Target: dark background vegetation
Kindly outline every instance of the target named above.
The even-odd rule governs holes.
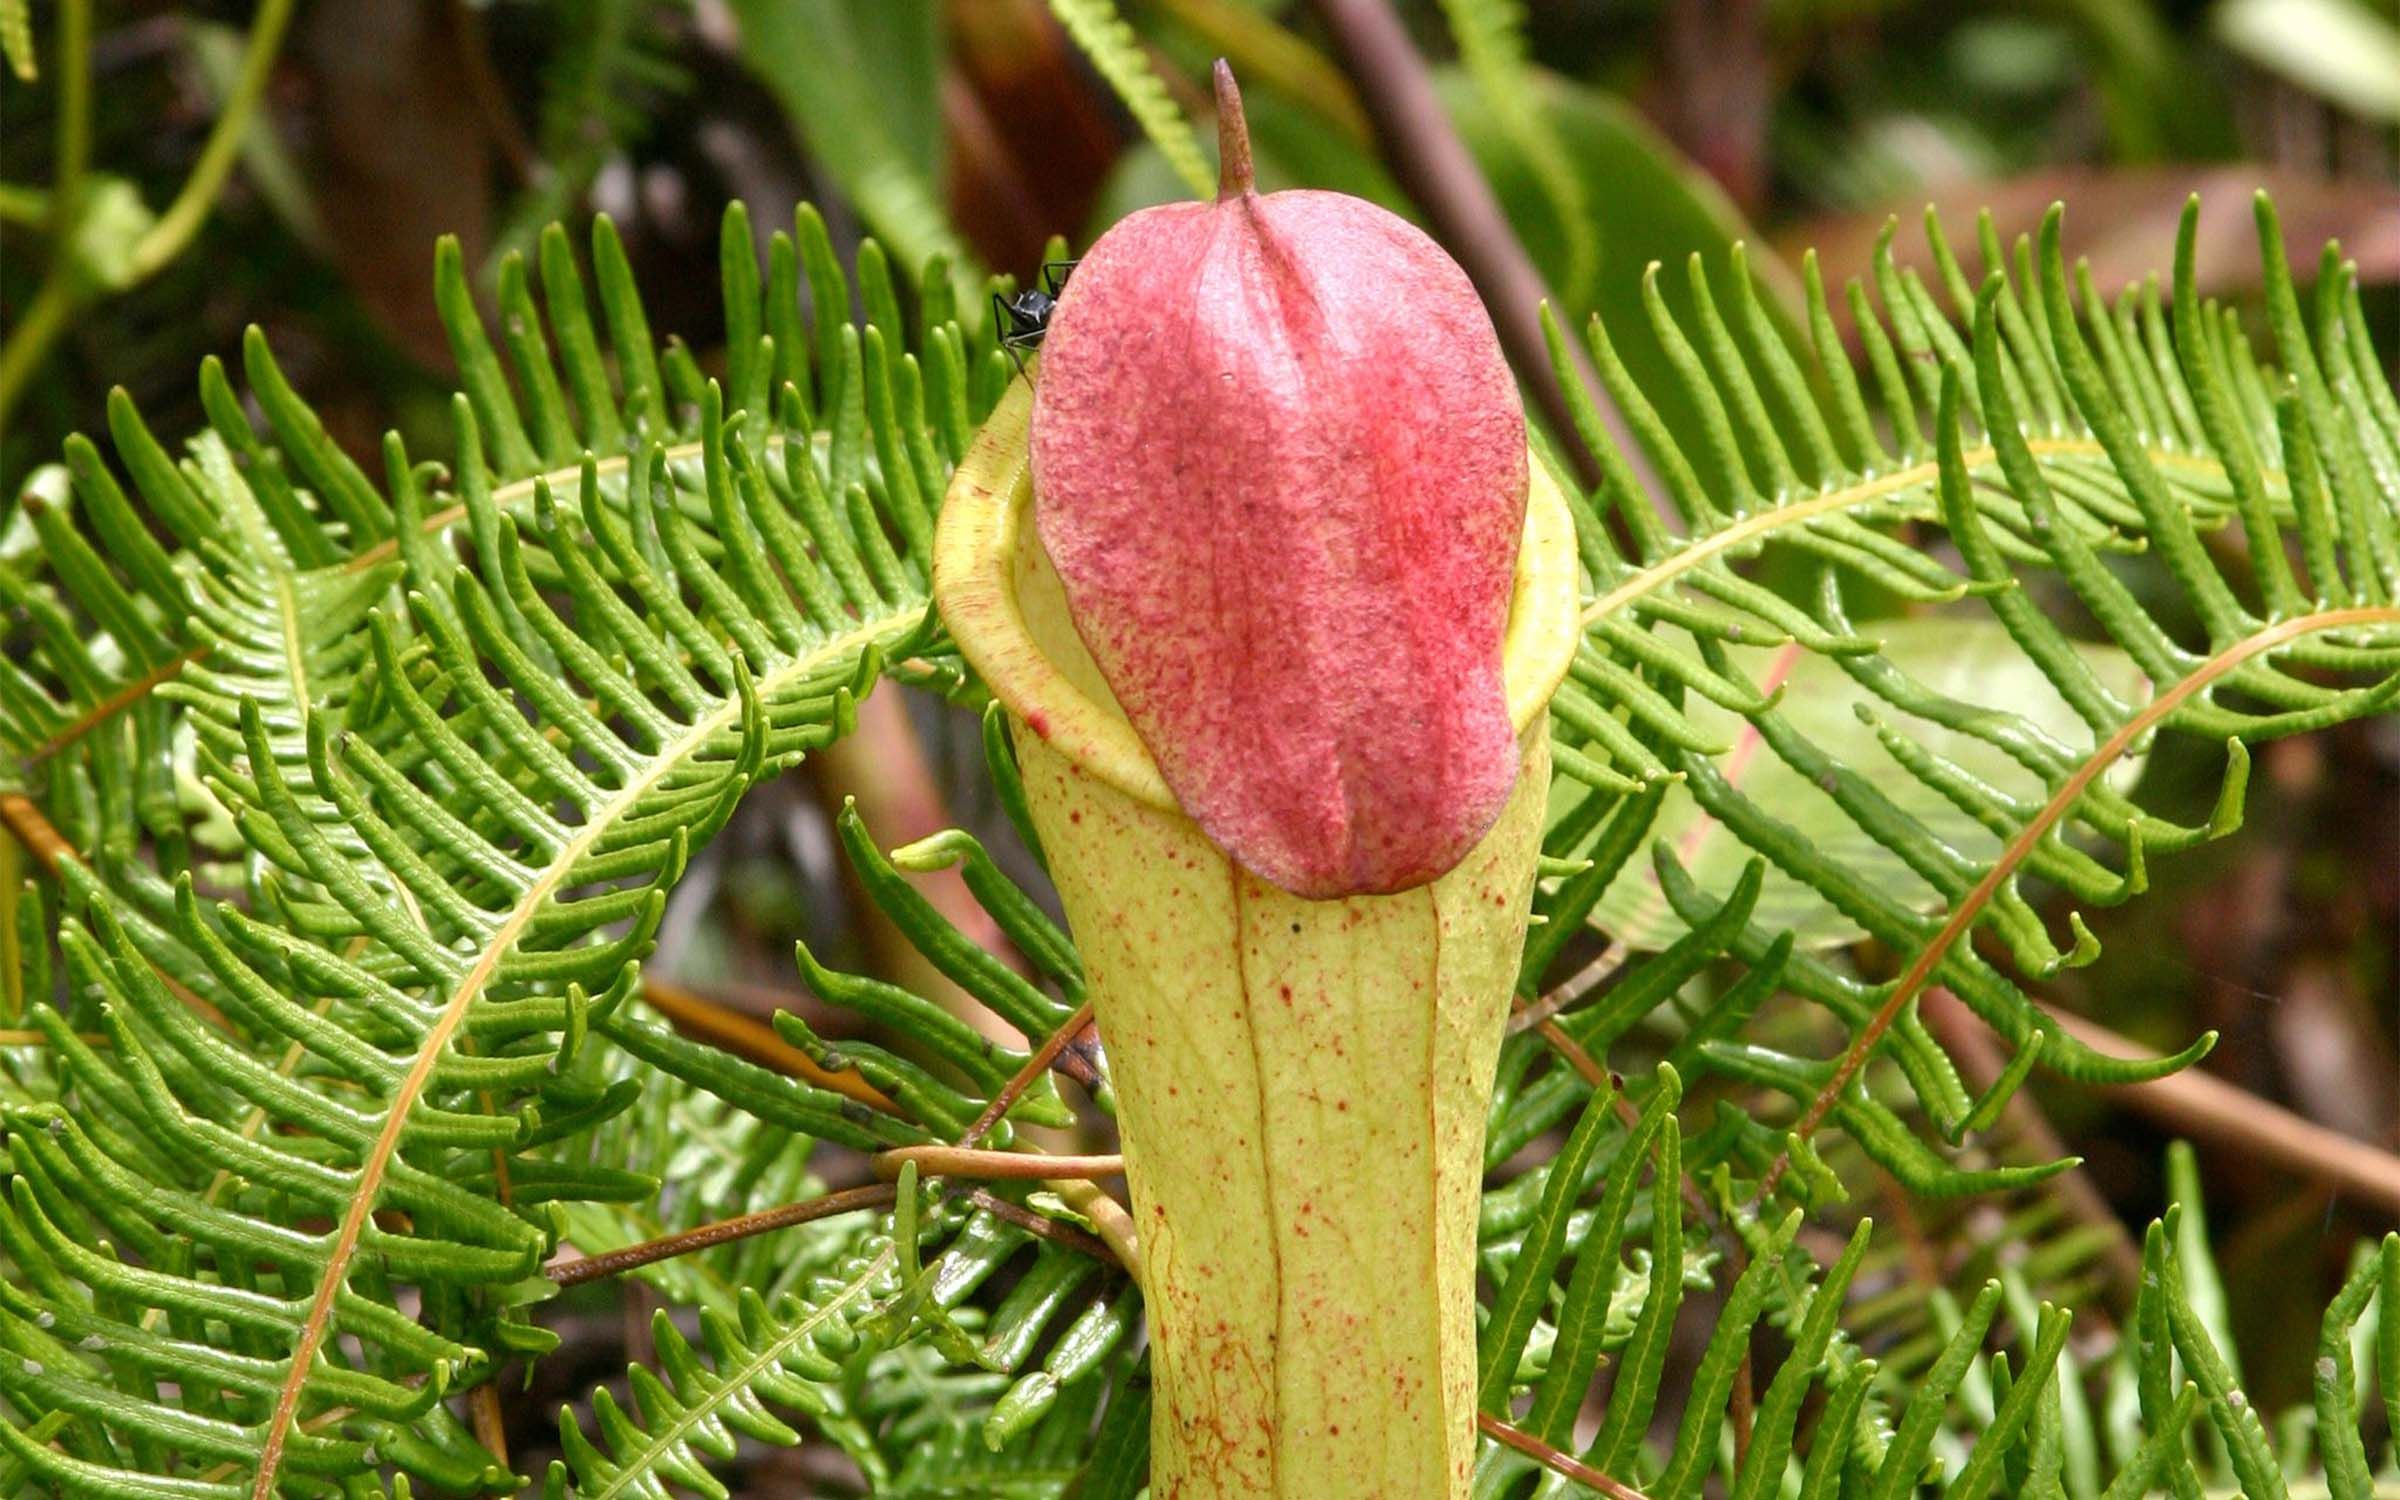
[[[486,0],[311,0],[296,7],[232,172],[180,254],[130,285],[111,260],[182,187],[228,93],[253,12],[248,4],[98,4],[91,22],[92,164],[77,210],[56,201],[60,5],[30,7],[40,78],[0,80],[0,332],[19,373],[0,421],[0,489],[43,484],[65,433],[100,428],[110,387],[126,386],[164,436],[202,424],[192,373],[208,355],[238,366],[243,328],[258,324],[338,440],[373,471],[384,428],[442,452],[451,375],[430,291],[435,237],[456,234],[487,296],[500,262],[553,218],[608,212],[624,234],[656,325],[716,358],[719,216],[738,197],[765,228],[816,202],[843,246],[874,229],[907,267],[929,250],[1023,277],[1054,232],[1081,242],[1125,208],[1181,189],[1040,0]],[[2163,266],[2186,192],[2208,194],[2201,266],[2213,292],[2241,299],[2256,285],[2247,193],[2271,185],[2298,253],[2336,236],[2358,262],[2387,356],[2400,345],[2400,7],[2357,0],[2031,0],[2010,4],[1819,0],[1528,0],[1531,46],[1593,225],[1587,268],[1504,126],[1453,69],[1442,82],[1520,234],[1572,310],[1627,308],[1643,263],[1743,240],[1773,282],[1818,246],[1830,284],[1861,270],[1886,217],[1938,202],[1955,234],[1986,204],[2010,237],[2066,199],[2069,243],[2107,289]],[[2078,1207],[2099,1239],[2160,1209],[2166,1140],[2193,1139],[2247,1373],[2267,1409],[2304,1397],[2320,1302],[2356,1234],[2389,1228],[2390,1216],[2254,1150],[2262,1100],[2379,1147],[2400,1142],[2400,726],[2387,718],[2263,750],[2249,826],[2236,838],[2164,865],[2150,898],[2094,921],[2109,957],[2049,989],[2060,1005],[2156,1045],[2221,1030],[2208,1071],[2242,1090],[2222,1114],[2180,1084],[2113,1096],[2045,1085],[2017,1123],[2086,1158]],[[887,846],[977,811],[962,731],[886,703],[806,780],[757,796],[680,891],[657,967],[735,1004],[795,1003],[789,954],[800,934],[832,962],[908,970],[843,888],[825,809],[855,794]],[[1405,208],[1312,6],[1275,0],[1123,0],[1190,114],[1205,120],[1204,62],[1223,51],[1245,72],[1268,180],[1344,186]],[[518,1439],[539,1448],[556,1399],[622,1367],[645,1322],[601,1304],[580,1331],[591,1357],[547,1362]],[[1990,1225],[1922,1224],[1924,1274],[1947,1281]],[[1454,56],[1440,6],[1403,7],[1429,56]],[[26,316],[53,277],[72,308],[51,339]],[[21,522],[0,538],[0,554],[30,545]],[[2172,795],[2172,757],[2149,772]],[[2094,1275],[2124,1262],[2104,1244]]]

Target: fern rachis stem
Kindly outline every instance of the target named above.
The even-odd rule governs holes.
[[[1611,1500],[1649,1500],[1642,1492],[1611,1477],[1488,1413],[1477,1413],[1478,1430],[1493,1439],[1526,1455],[1554,1472],[1588,1487]]]
[[[533,882],[457,984],[391,1098],[385,1123],[360,1165],[359,1178],[309,1312],[294,1345],[290,1367],[265,1431],[259,1469],[251,1491],[255,1500],[271,1500],[298,1405],[330,1325],[334,1304],[414,1107],[428,1086],[443,1052],[520,937],[590,851],[655,788],[718,735],[741,721],[745,699],[735,694],[689,727],[677,750],[662,754],[590,815]],[[786,661],[771,678],[761,680],[757,691],[769,697],[782,682],[803,680],[826,663],[863,649],[878,638],[914,627],[913,616],[875,620],[820,643],[816,650]]]
[[[895,1181],[903,1167],[913,1162],[926,1176],[960,1176],[999,1180],[1116,1177],[1124,1173],[1124,1158],[1118,1154],[1052,1156],[1043,1153],[977,1149],[931,1144],[896,1148],[878,1153],[871,1160],[877,1177]]]
[[[887,1208],[895,1201],[895,1189],[887,1184],[872,1184],[838,1191],[815,1198],[714,1222],[605,1253],[557,1261],[544,1268],[544,1277],[562,1288],[612,1276],[653,1263],[765,1233],[860,1210]]]
[[[1969,931],[2006,882],[2094,782],[2135,743],[2192,698],[2248,662],[2307,635],[2365,626],[2400,624],[2400,606],[2366,606],[2313,613],[2281,621],[2216,654],[2143,707],[2094,750],[2002,852],[1983,878],[1954,906],[1946,920],[1894,984],[1891,993],[1851,1043],[1792,1131],[1803,1142],[1821,1125],[1903,1009],[1923,990],[1946,955]],[[1762,1180],[1755,1200],[1766,1203],[1790,1166],[1789,1150],[1778,1157]]]
[[[1581,620],[1587,627],[1612,616],[1669,583],[1719,557],[1737,553],[1777,531],[1827,515],[1843,513],[1895,493],[1937,482],[1940,462],[1929,460],[1841,487],[1812,498],[1756,511],[1713,533],[1689,541],[1654,564],[1642,568],[1585,608]],[[2103,445],[2087,439],[2028,439],[2025,446],[2038,457],[2106,457]],[[2144,456],[2153,464],[2222,474],[2223,463],[2206,457],[2151,449]],[[1962,462],[1969,471],[1990,467],[1999,461],[1995,450],[1987,446],[1965,452]]]

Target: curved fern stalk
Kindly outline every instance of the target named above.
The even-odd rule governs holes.
[[[2005,268],[1994,266],[1963,340],[1908,277],[1882,275],[1903,348],[1927,354],[1935,398],[1925,423],[1904,380],[1888,381],[1886,403],[1907,452],[1929,445],[1942,517],[1963,565],[1956,573],[1919,554],[1903,569],[1847,514],[1784,503],[1743,515],[1715,499],[1761,479],[1783,487],[1843,461],[1842,438],[1805,400],[1806,383],[1763,319],[1746,349],[1704,300],[1690,337],[1660,310],[1661,339],[1685,353],[1691,393],[1707,415],[1697,463],[1623,387],[1619,394],[1696,538],[1673,540],[1602,441],[1615,506],[1650,561],[1638,568],[1616,556],[1592,516],[1584,546],[1598,592],[1591,646],[1554,714],[1562,737],[1584,736],[1582,766],[1605,754],[1633,785],[1675,775],[1705,815],[1863,931],[1928,960],[1898,991],[1859,986],[1810,956],[1787,961],[1784,983],[1877,1039],[1897,1023],[1910,1083],[1938,1127],[1955,1138],[1999,1100],[1972,1101],[1905,1008],[1916,984],[1945,983],[2020,1048],[2041,1037],[2040,1063],[2072,1077],[2124,1077],[2128,1066],[2061,1042],[2011,980],[1956,939],[1980,924],[2002,939],[2018,967],[2038,977],[2097,953],[2078,923],[2072,948],[2056,947],[2014,884],[2031,868],[2086,901],[2114,902],[2142,888],[2145,856],[2224,832],[2238,816],[2248,760],[2236,743],[2216,817],[2195,828],[2165,822],[2079,769],[2090,757],[2000,704],[1965,702],[1928,689],[1870,650],[1842,612],[1838,580],[1859,577],[1930,602],[1975,595],[2090,730],[2103,766],[2154,726],[2246,742],[2379,711],[2399,689],[2400,637],[2378,601],[2339,613],[2349,598],[2384,598],[2377,541],[2400,500],[2361,481],[2333,489],[2317,481],[2336,458],[2364,477],[2360,434],[2388,430],[2355,359],[2338,298],[2324,304],[2320,344],[2345,373],[2338,399],[2324,381],[2262,429],[2255,414],[2275,410],[2253,361],[2178,357],[2160,329],[2149,364],[2133,362],[2115,313],[2073,301],[2053,222],[2040,248],[2038,296],[2023,303]],[[1811,743],[1733,669],[1726,644],[1770,631],[1827,654],[1864,689],[1871,721],[1900,772],[2003,844],[2005,869],[1972,857],[1883,792],[1874,774]],[[1673,704],[1674,693],[1701,694],[1744,718],[1761,741],[1935,898],[1934,904],[1829,859],[1818,841],[1747,798]],[[2019,588],[2027,553],[2063,578],[2162,694],[2200,678],[2116,745],[2109,740],[2144,710],[2113,695]],[[2157,556],[2209,639],[2206,649],[2184,648],[2102,563],[2111,542],[2132,535]],[[1806,546],[1820,565],[1819,607],[1805,612],[1726,571],[1727,539]],[[1902,726],[1912,717],[1992,744],[2042,789],[2039,799],[1993,785],[1916,742]],[[1659,885],[1686,921],[1702,922],[1729,903],[1693,889],[1662,846]],[[1809,1128],[1831,1110],[1879,1110],[1840,1064],[1813,1089]],[[2202,536],[2230,516],[2242,517],[2244,574],[2229,582]],[[2286,534],[2332,565],[2325,588],[2277,578]],[[1852,448],[1879,440],[1840,368],[1826,370]],[[2069,811],[2076,825],[2125,851],[2118,871],[2054,834]],[[1748,960],[1762,956],[1772,933],[1745,928],[1729,946]],[[1894,1169],[1924,1180],[1901,1138],[1881,1129]],[[2035,446],[2057,430],[2076,451],[2046,462]],[[1780,420],[1814,435],[1797,457],[1782,444]],[[2370,680],[2345,689],[2298,674],[2330,670]],[[2282,252],[2261,210],[2272,286]],[[2196,330],[2208,316],[2186,295],[2180,319]],[[1872,482],[1821,489],[1819,499],[1873,491]],[[2302,328],[2294,363],[2318,359]],[[1713,1060],[1733,1066],[1756,1056],[1720,1049]],[[2205,490],[2188,482],[2203,461],[2213,477]],[[2252,414],[2238,442],[2228,412]],[[1788,393],[1773,418],[1762,391]],[[2073,780],[2055,817],[2042,807]],[[1616,365],[1595,332],[1604,377]],[[1828,338],[1821,294],[1811,322]]]
[[[1527,160],[1558,223],[1567,249],[1566,267],[1558,292],[1568,305],[1586,305],[1598,270],[1600,247],[1585,183],[1544,109],[1541,85],[1528,61],[1522,0],[1442,0],[1442,8],[1463,64],[1504,133]]]

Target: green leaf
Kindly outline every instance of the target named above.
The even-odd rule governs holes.
[[[21,82],[31,83],[38,78],[38,67],[31,27],[31,0],[0,0],[0,56],[4,56],[13,75]]]
[[[1934,837],[1978,862],[1997,856],[2002,840],[1932,786],[1894,766],[1878,739],[1881,725],[1985,784],[2038,801],[2042,784],[2000,748],[1955,729],[1893,713],[1833,659],[1789,646],[1728,651],[1742,678],[1782,694],[1778,713],[1839,765],[1875,779],[1886,795]],[[2070,747],[2091,741],[2088,729],[1997,622],[1943,615],[1876,621],[1865,627],[1880,640],[1882,658],[1931,691],[1960,701],[2005,704],[2037,730]],[[1720,773],[1750,801],[1772,808],[1821,853],[1921,911],[1938,911],[1944,904],[1895,851],[1867,834],[1809,777],[1778,756],[1741,715],[1696,697],[1685,704],[1685,718],[1730,748],[1717,762]],[[1678,786],[1671,786],[1650,834],[1671,847],[1689,876],[1705,890],[1729,889],[1755,854]],[[1629,865],[1610,886],[1590,918],[1599,931],[1640,951],[1662,949],[1689,929],[1667,901],[1654,866],[1642,860]],[[1791,930],[1803,951],[1854,944],[1866,935],[1819,890],[1779,868],[1768,870],[1754,919],[1769,930]],[[2124,701],[2137,704],[2148,698],[2145,677],[2122,649],[2080,642],[2076,650],[2100,682]],[[2139,779],[2143,756],[2122,759],[2108,774],[2109,784],[2126,791]]]
[[[1216,176],[1182,112],[1151,65],[1138,36],[1117,12],[1114,0],[1048,0],[1053,14],[1115,93],[1193,196],[1210,199],[1216,191]]]
[[[2389,15],[2352,0],[2222,0],[2215,12],[2215,31],[2230,48],[2336,106],[2370,120],[2400,124],[2400,30]]]
[[[926,123],[941,118],[934,90],[938,34],[927,20],[931,8],[873,0],[737,0],[732,8],[740,27],[740,56],[775,96],[805,141],[822,147],[814,158],[826,165],[868,226],[908,268],[940,258],[947,264],[956,302],[972,319],[981,317],[981,272],[969,247],[951,226],[942,194],[939,163],[930,154]]]
[[[65,248],[79,276],[97,290],[122,290],[140,277],[134,252],[157,221],[135,184],[115,175],[93,173],[83,179],[72,225],[67,230]]]

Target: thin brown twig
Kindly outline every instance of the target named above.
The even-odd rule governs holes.
[[[468,1404],[475,1437],[501,1468],[506,1469],[510,1464],[504,1412],[497,1383],[486,1383],[476,1388],[469,1396]]]
[[[872,1159],[872,1169],[879,1180],[896,1180],[903,1167],[913,1162],[922,1174],[1004,1180],[1085,1179],[1120,1176],[1125,1171],[1122,1155],[1054,1155],[929,1144],[895,1148],[877,1153]]]
[[[1588,1084],[1597,1090],[1614,1089],[1614,1077],[1553,1019],[1544,1018],[1535,1023],[1535,1028],[1547,1043],[1562,1056]]]
[[[1754,1360],[1754,1351],[1747,1341],[1743,1348],[1730,1398],[1729,1413],[1733,1427],[1734,1446],[1733,1467],[1737,1473],[1748,1461],[1756,1406]]]
[[[2145,1082],[2101,1085],[2099,1091],[2189,1137],[2228,1146],[2363,1200],[2400,1219],[2400,1155],[2315,1123],[2201,1069],[2193,1068]],[[2088,1019],[2053,1010],[2050,1018],[2074,1038],[2117,1055],[2143,1055],[2147,1050]]]
[[[1388,0],[1316,0],[1316,9],[1354,81],[1392,169],[1479,291],[1513,367],[1543,411],[1558,445],[1587,487],[1599,483],[1599,464],[1580,436],[1567,395],[1551,362],[1540,310],[1553,296],[1436,94],[1430,71]],[[1642,460],[1579,341],[1564,340],[1582,384],[1608,428],[1610,439],[1639,477]]]
[[[544,1275],[557,1286],[570,1287],[622,1273],[643,1266],[764,1233],[865,1209],[889,1208],[896,1200],[896,1190],[888,1184],[874,1184],[841,1190],[815,1198],[714,1222],[610,1252],[554,1262],[544,1268]]]
[[[1484,1412],[1477,1412],[1477,1425],[1483,1433],[1527,1456],[1551,1470],[1614,1500],[1649,1500],[1644,1494],[1500,1419]]]
[[[872,1162],[877,1175],[896,1177],[904,1164],[913,1161],[927,1177],[960,1176],[1041,1181],[1095,1223],[1102,1233],[1097,1237],[999,1197],[979,1187],[964,1191],[968,1202],[1032,1233],[1117,1264],[1139,1283],[1141,1278],[1138,1244],[1123,1205],[1088,1179],[1124,1173],[1122,1156],[1049,1156],[1038,1153],[979,1150],[973,1148],[1072,1042],[1092,1026],[1092,1006],[1087,1000],[1037,1047],[953,1146],[929,1145],[880,1152]]]
[[[1583,998],[1622,968],[1631,950],[1623,941],[1612,941],[1607,949],[1590,963],[1532,1003],[1517,1005],[1507,1024],[1507,1034],[1513,1036],[1533,1027]]]
[[[897,1117],[903,1113],[898,1104],[852,1069],[828,1070],[758,1020],[646,971],[641,978],[644,1001],[667,1018],[680,1032],[773,1070],[785,1073]]]
[[[2088,756],[2008,845],[1978,883],[1954,905],[1943,924],[1908,965],[1881,1006],[1853,1040],[1794,1127],[1792,1135],[1805,1142],[1824,1121],[1906,1006],[1921,993],[1948,952],[1968,934],[1996,894],[2086,791],[2132,745],[2194,697],[2247,662],[2307,635],[2347,628],[2400,623],[2400,606],[2368,606],[2319,612],[2284,620],[2214,655],[2135,713]],[[1778,1156],[1760,1182],[1756,1201],[1766,1203],[1790,1167],[1789,1149]]]
[[[999,1197],[980,1187],[965,1190],[964,1197],[977,1207],[1042,1238],[1076,1250],[1094,1258],[1117,1265],[1138,1277],[1138,1270],[1105,1241],[1082,1230]]]
[[[1015,1075],[993,1097],[957,1143],[962,1147],[970,1147],[982,1140],[1015,1103],[1050,1066],[1060,1052],[1092,1025],[1093,1005],[1087,1000],[1031,1054]]]
[[[142,675],[127,682],[115,692],[103,698],[24,757],[24,766],[30,770],[77,742],[116,713],[138,701],[156,688],[180,675],[185,668],[208,654],[212,647],[204,645],[193,647],[156,665]]]
[[[48,873],[56,875],[64,863],[80,861],[80,857],[36,804],[21,792],[0,793],[0,821],[37,859]]]
[[[2141,1284],[2141,1254],[2125,1224],[2094,1185],[2085,1169],[2079,1166],[2050,1181],[2064,1207],[2076,1219],[2103,1231],[2106,1237],[2102,1259],[2120,1310],[2130,1308]],[[1993,1087],[2006,1068],[1988,1029],[1944,986],[1929,986],[1919,1011],[1941,1045],[1979,1095]],[[2038,1158],[2055,1162],[2072,1154],[2028,1091],[2020,1087],[2003,1107],[2000,1121]]]

